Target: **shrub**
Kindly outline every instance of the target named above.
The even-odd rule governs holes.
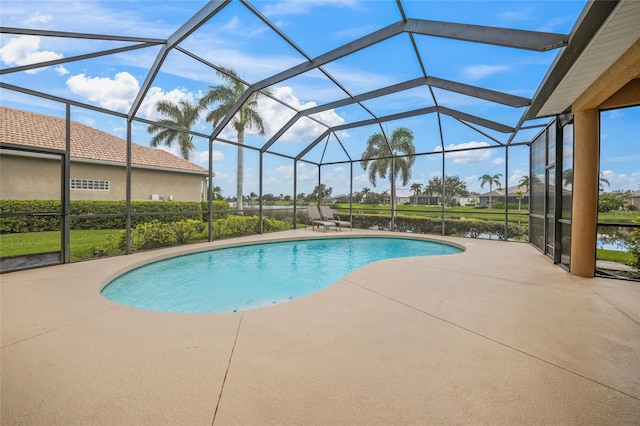
[[[222,200],[212,200],[213,213],[212,215],[214,220],[219,219],[225,218],[229,215],[230,207],[229,202]],[[203,222],[208,222],[208,201],[201,202],[202,218]]]
[[[615,210],[620,210],[627,202],[631,197],[631,191],[616,190],[609,193],[605,192],[601,192],[598,197],[598,212],[607,212]]]
[[[0,213],[15,213],[20,215],[13,217],[7,217],[0,219],[0,233],[15,233],[59,230],[61,226],[61,220],[59,216],[41,216],[36,213],[62,213],[61,205],[59,200],[0,200]],[[70,214],[74,216],[113,215],[112,217],[102,217],[72,218],[71,223],[71,229],[75,230],[90,229],[125,229],[126,219],[125,215],[126,205],[125,201],[70,200]],[[147,201],[131,201],[131,207],[132,213],[149,213],[149,215],[133,216],[134,226],[155,221],[166,223],[190,219],[195,220],[203,220],[203,208],[201,202],[169,202]],[[223,217],[228,214],[229,204],[223,201],[214,201],[214,216]]]
[[[504,210],[505,206],[504,202],[500,201],[496,202],[494,202],[491,207],[491,208],[496,209]],[[516,207],[517,209],[517,206]]]
[[[40,231],[59,230],[61,224],[59,216],[45,216],[35,215],[38,213],[61,213],[61,205],[59,200],[0,200],[0,212],[5,214],[16,213],[22,214],[20,216],[10,217],[4,217],[0,219],[0,232],[5,233],[35,232]]]
[[[630,241],[629,246],[629,252],[633,255],[635,260],[634,265],[635,267],[640,268],[640,228],[636,228],[630,233],[629,238]],[[638,219],[634,219],[633,222],[640,225],[640,218]]]
[[[205,222],[189,219],[185,221],[174,222],[169,224],[169,228],[170,232],[175,239],[178,243],[183,244],[187,243],[194,235],[204,233]]]
[[[291,218],[288,222],[276,219],[275,218],[263,217],[263,232],[274,232],[284,230],[291,229]]]
[[[502,240],[509,239],[514,239],[520,241],[528,241],[528,225],[523,225],[509,224],[507,233],[505,233],[504,221],[489,221],[469,219],[446,219],[444,223],[446,235],[477,238],[482,235],[495,236]],[[395,231],[427,234],[442,234],[442,219],[438,218],[412,217],[410,216],[398,216],[395,221]],[[353,226],[365,229],[377,229],[390,230],[391,224],[391,219],[387,216],[373,215],[358,215],[353,217]]]
[[[161,247],[169,245],[171,238],[169,226],[156,220],[146,223],[139,224],[131,230],[131,243],[132,249],[148,249]],[[124,248],[126,244],[126,233],[124,230],[121,235],[120,244],[120,248]]]

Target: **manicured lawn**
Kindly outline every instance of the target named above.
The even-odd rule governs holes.
[[[597,249],[596,259],[615,262],[632,265],[634,262],[634,256],[630,252],[614,250],[601,249]]]
[[[61,233],[56,231],[48,231],[44,232],[37,232],[13,234],[6,234],[0,235],[0,256],[4,257],[54,251],[60,251],[61,247]],[[70,239],[71,259],[75,260],[93,257],[92,248],[101,249],[111,245],[115,250],[121,234],[121,230],[72,230],[70,234]],[[109,238],[112,238],[112,244],[109,243]]]
[[[598,213],[598,222],[605,223],[633,223],[633,220],[637,220],[640,221],[640,211],[612,211],[605,213]]]

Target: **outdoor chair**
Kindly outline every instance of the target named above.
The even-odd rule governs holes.
[[[327,228],[334,228],[338,231],[338,225],[332,221],[327,221],[323,220],[316,205],[314,206],[309,205],[307,208],[307,213],[309,224],[311,224],[314,231],[317,225],[318,229],[322,226],[324,228],[324,232],[326,232]]]
[[[319,206],[320,214],[323,220],[329,221],[335,223],[339,227],[340,231],[342,227],[347,227],[353,230],[352,225],[350,221],[341,220],[339,216],[335,215],[332,209],[328,206]]]

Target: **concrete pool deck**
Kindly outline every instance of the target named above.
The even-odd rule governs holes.
[[[365,266],[318,293],[266,308],[230,314],[178,314],[151,312],[120,305],[104,298],[98,293],[107,280],[129,266],[174,253],[231,243],[222,241],[57,266],[1,275],[1,425],[312,425],[543,424],[637,424],[640,420],[640,283],[605,279],[584,279],[570,275],[528,244],[431,236],[465,246],[465,254],[386,260]],[[372,233],[364,231],[322,233],[309,228],[234,240],[238,242],[286,238],[348,236]]]

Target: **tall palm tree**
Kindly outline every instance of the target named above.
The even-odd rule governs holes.
[[[367,141],[367,147],[363,153],[360,163],[364,170],[368,169],[368,175],[370,181],[375,188],[377,176],[384,179],[389,174],[391,185],[391,204],[392,212],[395,212],[395,182],[399,174],[401,174],[403,185],[407,185],[411,175],[411,168],[415,161],[415,148],[413,142],[414,137],[412,131],[405,127],[399,127],[392,132],[390,140],[383,133],[377,132],[370,136]],[[395,157],[398,155],[407,155],[400,157]],[[395,158],[395,168],[393,166]]]
[[[569,169],[565,169],[562,174],[562,178],[563,186],[567,188],[573,184],[573,170],[574,169],[570,168]]]
[[[491,194],[492,190],[492,186],[495,184],[497,187],[497,189],[501,189],[501,183],[500,178],[504,175],[500,174],[491,175],[485,174],[478,179],[481,181],[481,187],[482,189],[487,182],[489,185],[489,207],[493,206],[492,205],[492,196]]]
[[[430,180],[429,183],[425,184],[424,191],[424,193],[427,197],[427,205],[431,205],[430,202],[436,189],[432,184],[432,183]]]
[[[604,191],[604,187],[603,184],[605,184],[609,187],[610,186],[610,182],[605,178],[602,172],[600,172],[599,177],[599,192],[603,192]]]
[[[573,169],[569,168],[564,170],[562,176],[563,186],[568,187],[572,185],[573,181]],[[610,187],[610,182],[605,178],[602,172],[600,172],[599,177],[599,192],[604,191],[604,184]]]
[[[367,196],[371,193],[371,191],[368,187],[364,187],[361,192],[363,200],[367,201],[366,200]]]
[[[526,176],[522,176],[519,182],[519,186],[521,187],[525,187],[526,189],[525,193],[529,193],[530,191],[530,179],[528,175],[524,175]]]
[[[212,195],[214,199],[218,200],[222,200],[223,198],[223,191],[221,187],[219,186],[213,186],[212,191]]]
[[[521,209],[521,203],[525,196],[525,193],[522,191],[516,191],[516,195],[518,200],[518,210],[520,213]]]
[[[226,83],[209,87],[209,90],[200,102],[201,107],[206,108],[216,105],[207,115],[206,120],[216,126],[220,123],[246,91],[246,86],[241,82],[237,72],[231,69],[224,69],[215,73]],[[243,215],[243,156],[243,148],[246,129],[256,128],[261,136],[265,133],[262,116],[257,112],[257,102],[262,93],[254,92],[236,112],[231,122],[236,132],[238,141],[237,164],[237,213]]]
[[[157,147],[162,143],[169,148],[176,139],[180,147],[181,154],[184,159],[189,160],[189,153],[194,147],[192,140],[194,138],[188,133],[198,120],[202,107],[197,104],[193,104],[188,101],[180,101],[177,105],[170,101],[163,100],[156,103],[156,110],[165,117],[147,128],[148,132],[155,135],[150,142],[150,146]],[[187,133],[174,129],[176,128],[184,129]],[[174,128],[168,128],[164,126],[171,126]]]
[[[413,183],[410,188],[411,192],[412,190],[414,194],[414,205],[416,205],[418,200],[418,195],[420,195],[421,194],[423,185],[420,183]]]

